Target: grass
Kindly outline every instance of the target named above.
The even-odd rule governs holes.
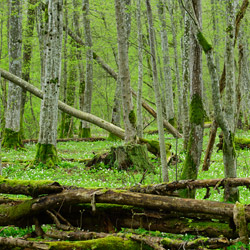
[[[35,167],[29,167],[29,162],[34,159],[36,148],[35,144],[26,144],[26,151],[2,150],[2,158],[3,164],[2,175],[10,179],[37,180],[53,180],[58,182],[63,185],[70,185],[82,187],[96,187],[123,188],[137,184],[142,178],[143,173],[137,172],[132,168],[127,171],[121,170],[101,164],[98,168],[86,168],[83,163],[68,161],[62,161],[58,167],[54,168],[48,168],[41,164]],[[80,160],[92,158],[95,154],[106,151],[111,147],[122,145],[122,141],[116,142],[108,141],[86,142],[59,142],[57,146],[59,156],[62,158]],[[203,172],[200,167],[199,174],[199,179],[224,178],[223,163],[223,156],[221,151],[217,153],[214,148],[211,165],[209,171]],[[249,177],[250,169],[250,149],[237,151],[237,173],[238,177]],[[185,157],[185,152],[182,150],[183,146],[183,139],[178,139],[177,153],[181,161],[176,165],[169,166],[169,175],[170,181],[176,181],[176,169],[179,177]],[[151,161],[155,168],[157,174],[148,173],[142,184],[155,184],[161,182],[160,165],[159,159],[150,154]],[[20,229],[13,227],[3,227],[0,231],[0,236],[23,236],[32,229]],[[250,199],[249,190],[244,187],[240,187],[240,202],[246,204],[250,204]],[[211,190],[210,200],[222,201],[223,197],[223,189],[219,194],[217,191]],[[208,140],[208,134],[209,130],[205,130],[204,143],[201,164],[203,160],[204,154]],[[203,199],[206,192],[205,188],[197,191],[197,199]],[[172,145],[172,152],[176,154],[176,139],[167,139]],[[239,131],[237,137],[249,137],[249,132]],[[157,139],[157,135],[148,135],[147,139]],[[166,139],[172,136],[166,135]],[[232,247],[229,249],[238,249]],[[184,238],[190,236],[183,236]]]

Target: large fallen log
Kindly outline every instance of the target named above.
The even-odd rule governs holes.
[[[21,194],[34,197],[37,197],[42,194],[47,194],[58,193],[62,191],[63,187],[57,182],[52,181],[48,180],[41,180],[37,181],[33,180],[32,181],[28,180],[17,180],[7,179],[0,176],[0,193],[11,194]]]
[[[217,179],[195,180],[182,180],[169,183],[163,183],[152,185],[137,185],[133,187],[130,188],[129,191],[134,192],[163,195],[169,195],[169,193],[173,192],[180,189],[186,189],[186,188],[191,190],[193,189],[206,188],[213,187],[216,189],[220,187],[223,187],[227,186],[231,187],[246,186],[248,189],[250,186],[250,178],[226,178],[222,179]]]

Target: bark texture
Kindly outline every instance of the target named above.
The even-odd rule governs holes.
[[[9,3],[9,15],[10,13],[9,23],[9,70],[11,73],[21,77],[22,73],[22,11],[22,0],[11,0]],[[3,147],[12,148],[20,148],[21,145],[20,140],[20,135],[18,135],[15,137],[9,137],[12,133],[20,134],[20,126],[21,106],[22,89],[11,82],[9,82],[8,92],[7,107],[5,121],[5,131],[3,137],[2,143]]]
[[[48,10],[48,31],[46,41],[46,53],[45,76],[45,80],[43,84],[43,92],[44,90],[43,99],[41,104],[40,123],[39,142],[35,162],[40,161],[46,164],[46,159],[48,157],[49,165],[53,165],[53,161],[55,160],[54,164],[57,164],[56,145],[57,131],[58,109],[58,103],[60,82],[61,70],[61,57],[62,41],[63,29],[62,25],[63,19],[63,4],[62,0],[57,0],[55,1],[49,1]],[[43,147],[47,148],[48,144],[55,148],[52,150],[39,150]],[[40,153],[44,154],[48,153],[47,156]]]

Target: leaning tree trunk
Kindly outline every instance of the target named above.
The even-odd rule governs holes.
[[[149,0],[146,0],[149,29],[150,49],[151,53],[151,57],[153,76],[154,87],[155,95],[157,110],[157,121],[159,137],[160,147],[161,162],[162,168],[162,173],[163,181],[166,182],[168,181],[168,171],[167,166],[166,151],[166,147],[164,137],[163,119],[162,114],[162,108],[160,90],[158,81],[157,70],[156,60],[155,45],[154,41],[155,41],[154,35],[153,22],[152,9]]]
[[[84,95],[84,100],[83,111],[90,113],[91,113],[92,98],[93,78],[93,57],[92,42],[92,38],[90,25],[89,12],[89,0],[83,0],[83,18],[85,37],[86,45],[87,49],[86,54],[86,77]],[[82,132],[81,137],[87,138],[91,137],[90,125],[88,122],[84,121],[82,124]]]
[[[198,171],[202,150],[203,139],[204,119],[204,111],[202,99],[202,91],[203,87],[202,80],[202,52],[201,48],[199,44],[196,40],[194,35],[192,35],[193,46],[192,47],[194,58],[192,70],[193,70],[192,76],[191,93],[190,116],[190,132],[187,151],[185,160],[181,176],[181,180],[188,179],[197,179]],[[192,4],[198,21],[201,26],[201,19],[202,21],[201,12],[201,0],[193,0]],[[194,192],[188,193],[188,190],[184,190],[183,192],[180,192],[182,197],[190,197],[194,198],[195,194]]]
[[[21,105],[22,89],[11,82],[9,82],[8,95],[6,115],[5,122],[5,126],[2,144],[4,148],[14,148],[16,149],[22,147],[20,125]],[[9,71],[14,74],[21,77],[22,71],[22,13],[21,15],[22,8],[22,4],[20,0],[10,0],[9,6],[10,10],[9,25],[10,25],[9,32]]]
[[[43,84],[42,83],[44,93],[43,98],[41,105],[40,121],[40,125],[39,140],[37,146],[37,150],[35,158],[35,163],[43,163],[49,166],[53,166],[57,164],[59,160],[57,154],[56,144],[57,132],[58,108],[58,102],[60,82],[61,70],[61,57],[62,41],[63,29],[62,25],[63,21],[63,0],[50,0],[48,7],[48,28],[46,48],[45,80]]]

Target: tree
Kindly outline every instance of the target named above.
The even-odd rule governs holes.
[[[147,12],[148,19],[149,33],[150,44],[151,58],[153,75],[153,79],[155,95],[157,110],[157,121],[159,137],[160,151],[161,158],[162,174],[163,181],[166,182],[168,181],[168,172],[167,165],[166,152],[166,148],[164,136],[163,120],[162,113],[162,108],[160,90],[158,80],[156,61],[156,57],[154,41],[155,41],[154,34],[153,23],[153,19],[151,5],[149,1],[150,0],[146,0]]]
[[[40,119],[40,125],[39,140],[37,146],[37,150],[35,158],[35,163],[39,163],[41,162],[49,166],[53,166],[58,163],[59,159],[58,160],[56,145],[57,131],[58,109],[58,102],[60,82],[61,66],[61,56],[62,42],[63,28],[62,24],[63,20],[63,0],[49,0],[47,17],[48,19],[48,30],[46,40],[46,47],[45,80],[43,84],[43,99],[41,104]]]
[[[91,30],[90,26],[89,11],[89,0],[83,0],[83,19],[85,36],[86,48],[87,46],[86,55],[86,78],[85,83],[84,98],[83,111],[90,113],[91,113],[92,94],[93,82],[93,58],[92,41]],[[83,121],[82,126],[82,132],[81,137],[91,137],[91,135],[89,123]]]
[[[22,89],[11,82],[9,82],[8,95],[6,115],[5,124],[5,128],[2,143],[3,147],[10,148],[18,148],[22,147],[20,125],[21,109],[21,105]],[[9,71],[14,74],[18,76],[22,76],[22,61],[21,57],[22,49],[22,1],[18,0],[10,0],[9,9],[10,7],[10,12],[9,22],[10,26],[9,35]]]
[[[194,60],[193,62],[192,69],[191,95],[190,114],[190,129],[189,138],[186,156],[181,176],[181,179],[197,179],[198,171],[199,168],[202,149],[203,140],[204,118],[204,111],[202,99],[202,92],[203,88],[202,79],[202,50],[194,35],[192,35],[192,52]],[[201,0],[193,0],[191,6],[193,9],[200,26],[202,18],[201,15]],[[184,190],[186,191],[180,193],[184,196],[194,197],[194,192],[188,194],[188,190]]]

